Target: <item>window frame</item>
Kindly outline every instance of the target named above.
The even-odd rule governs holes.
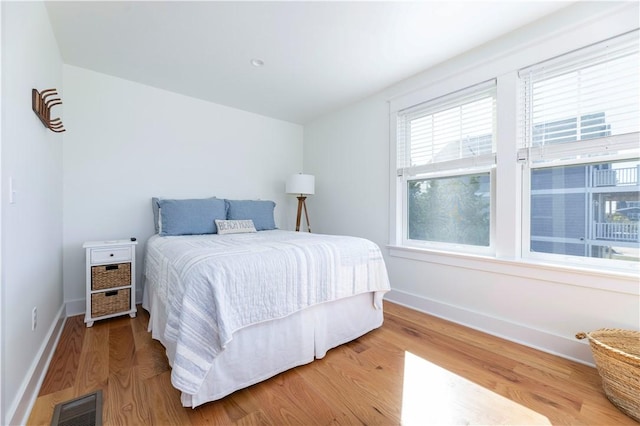
[[[540,68],[540,64],[549,64],[560,63],[567,70],[565,61],[576,61],[577,57],[582,66],[579,70],[584,70],[598,63],[604,55],[602,52],[610,43],[616,46],[631,40],[639,34],[637,29],[575,49],[518,70],[519,87],[518,92],[518,161],[521,166],[522,191],[521,208],[521,259],[539,262],[545,262],[608,270],[615,270],[625,272],[639,270],[640,261],[613,260],[586,256],[581,256],[558,253],[535,252],[531,250],[532,228],[531,198],[534,191],[531,187],[532,181],[532,174],[536,169],[567,166],[584,166],[628,160],[636,161],[640,158],[639,141],[640,131],[603,136],[545,145],[535,144],[533,128],[535,124],[531,122],[531,103],[534,102],[529,71],[533,69]],[[581,125],[576,126],[576,137],[581,134]],[[554,78],[558,75],[554,70],[549,78]],[[585,186],[584,191],[585,197],[589,191],[589,187]],[[544,92],[545,97],[554,92]],[[576,71],[579,77],[581,71]],[[525,92],[530,96],[525,98]]]
[[[491,153],[415,166],[401,167],[398,159],[399,143],[405,143],[398,140],[399,124],[402,120],[403,124],[408,125],[401,116],[407,111],[423,109],[425,104],[430,104],[438,106],[454,107],[458,104],[455,97],[466,100],[470,93],[489,93],[493,98],[493,105],[492,140],[496,140],[497,112],[497,78],[483,80],[457,90],[435,96],[399,111],[391,116],[392,129],[391,136],[392,164],[396,169],[396,210],[392,208],[391,217],[401,217],[396,223],[395,238],[397,244],[407,247],[490,256],[495,254],[496,178],[495,168],[496,160],[496,143],[493,144]],[[413,240],[408,238],[408,182],[413,180],[452,177],[461,177],[479,173],[488,173],[490,180],[490,199],[489,246],[481,246],[458,243],[449,243],[434,241]],[[406,145],[402,150],[408,156]],[[440,103],[441,98],[446,101]],[[436,114],[432,112],[424,115]],[[413,170],[413,174],[406,173]],[[403,165],[406,160],[402,159]],[[411,111],[408,115],[413,115]]]

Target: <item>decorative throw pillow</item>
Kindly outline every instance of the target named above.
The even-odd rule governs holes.
[[[227,200],[227,219],[232,220],[252,220],[257,231],[276,229],[274,214],[275,202],[267,200]]]
[[[191,199],[179,200],[159,199],[161,227],[159,235],[163,236],[180,235],[209,234],[213,234],[217,232],[214,224],[215,219],[226,219],[226,205],[223,199],[209,198],[211,199]]]
[[[217,233],[220,234],[248,233],[252,233],[257,232],[252,220],[220,220],[216,219],[215,222],[217,229]]]

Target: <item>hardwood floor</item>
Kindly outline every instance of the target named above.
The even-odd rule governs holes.
[[[68,318],[59,343],[29,419],[29,425],[49,425],[54,407],[57,403],[100,389],[104,392],[104,425],[258,425],[307,424],[312,425],[363,424],[393,425],[398,424],[528,424],[628,425],[637,423],[617,410],[604,396],[597,371],[593,368],[507,341],[390,303],[385,301],[385,321],[382,327],[354,341],[329,351],[325,358],[288,371],[266,381],[235,393],[221,400],[193,409],[181,407],[179,392],[170,385],[170,373],[163,347],[146,332],[148,314],[141,308],[136,319],[125,317],[97,322],[91,329],[85,327],[81,316]]]

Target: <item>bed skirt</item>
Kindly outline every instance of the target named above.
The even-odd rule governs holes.
[[[287,317],[248,326],[234,333],[233,339],[216,359],[207,374],[202,386],[196,394],[181,393],[182,406],[194,408],[205,403],[220,399],[238,390],[265,380],[291,368],[309,363],[325,356],[328,350],[357,338],[382,325],[383,319],[383,310],[374,306],[374,293],[365,293],[334,301],[323,303],[292,314]],[[163,339],[167,315],[166,308],[154,293],[152,286],[146,283],[142,305],[150,314],[148,329],[154,339],[159,340],[167,349],[167,355],[175,353],[174,349],[167,346],[173,344]],[[169,359],[170,365],[174,361]]]

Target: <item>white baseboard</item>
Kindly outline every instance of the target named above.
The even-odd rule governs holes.
[[[30,368],[25,380],[7,413],[8,424],[14,425],[26,425],[44,379],[59,339],[63,330],[67,315],[64,303],[60,308],[43,342],[33,363]]]
[[[481,313],[468,310],[461,307],[447,304],[431,299],[397,290],[392,290],[385,295],[385,299],[398,304],[447,320],[499,337],[533,348],[591,366],[595,365],[589,345],[583,341],[579,341],[572,337],[570,338],[553,334],[524,325],[511,322]]]
[[[79,299],[75,300],[66,302],[66,312],[68,317],[80,315],[84,314],[86,310],[86,303],[85,299]]]

